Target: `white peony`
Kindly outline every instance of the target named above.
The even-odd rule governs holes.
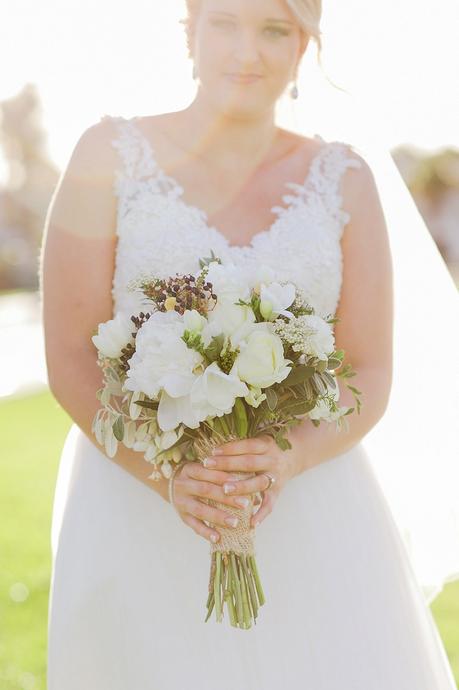
[[[305,354],[314,356],[322,360],[326,360],[330,354],[334,351],[334,340],[333,325],[328,323],[321,316],[310,314],[312,315],[303,315],[300,317],[306,328],[306,334],[304,339],[303,350]]]
[[[146,395],[155,398],[163,388],[169,396],[178,397],[188,394],[196,377],[194,370],[201,365],[203,358],[201,354],[188,347],[181,337],[184,331],[183,319],[176,311],[158,312],[153,313],[149,320],[144,323],[138,332],[136,338],[136,351],[132,357],[124,386],[126,390],[143,391]]]
[[[291,360],[285,359],[282,341],[279,336],[274,333],[268,328],[263,328],[264,324],[257,324],[246,340],[240,344],[241,350],[234,363],[231,371],[237,374],[241,380],[253,386],[262,388],[271,386],[275,382],[279,383],[287,377],[291,370],[290,366]]]
[[[117,358],[121,356],[122,350],[128,344],[133,344],[134,340],[132,333],[135,329],[134,325],[130,317],[122,312],[118,312],[114,318],[103,323],[100,323],[98,327],[98,334],[91,337],[94,344],[101,354],[110,358]]]
[[[263,317],[267,320],[273,320],[281,314],[290,318],[293,316],[292,312],[288,311],[287,307],[291,306],[295,299],[296,293],[295,285],[289,283],[282,285],[276,282],[268,284],[261,284],[260,291],[260,311]]]

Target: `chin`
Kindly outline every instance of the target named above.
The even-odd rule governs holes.
[[[251,119],[256,118],[275,106],[275,102],[265,102],[258,98],[256,102],[253,99],[241,100],[238,103],[222,94],[220,99],[214,101],[215,108],[221,112],[225,116],[238,119]]]

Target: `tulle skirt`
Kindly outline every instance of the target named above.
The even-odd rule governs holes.
[[[48,623],[48,690],[271,690],[304,688],[310,690],[456,690],[455,680],[432,615],[424,599],[388,505],[362,444],[356,444],[351,450],[298,475],[285,486],[269,516],[256,529],[256,558],[266,597],[255,626],[248,630],[232,628],[226,613],[223,623],[205,619],[211,545],[184,524],[168,502],[109,458],[74,423],[67,436],[61,458],[54,499],[51,539],[53,560]]]

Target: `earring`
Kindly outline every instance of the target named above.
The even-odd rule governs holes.
[[[197,77],[197,69],[195,64],[193,62],[192,77],[194,81]]]
[[[291,88],[290,91],[290,95],[292,99],[297,99],[299,94],[297,85],[295,80],[295,82]]]

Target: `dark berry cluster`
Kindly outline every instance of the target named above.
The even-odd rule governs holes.
[[[158,311],[169,311],[174,310],[182,314],[187,310],[195,309],[202,314],[206,314],[208,310],[210,300],[216,301],[216,296],[212,291],[212,284],[200,276],[197,278],[191,274],[185,275],[177,275],[166,279],[157,279],[150,281],[145,281],[141,286],[142,291],[146,297],[156,304]]]
[[[135,351],[135,344],[128,343],[126,347],[121,350],[122,353],[119,359],[120,361],[120,369],[126,373],[129,368],[129,361]],[[138,316],[131,316],[131,320],[134,324],[136,328],[136,331],[131,333],[132,337],[135,339],[138,331],[143,324],[151,317],[151,313],[140,312]]]

